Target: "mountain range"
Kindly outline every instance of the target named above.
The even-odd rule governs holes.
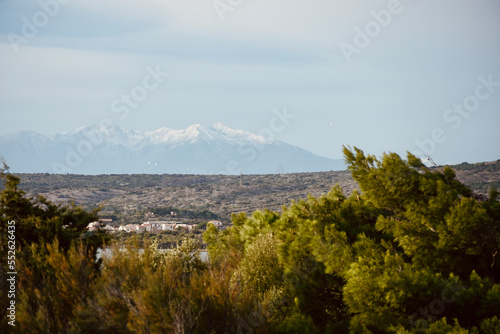
[[[196,124],[181,130],[162,127],[149,133],[123,129],[115,125],[102,125],[78,128],[71,131],[51,136],[42,135],[32,131],[23,131],[10,135],[0,136],[0,154],[11,168],[11,172],[22,173],[90,174],[237,174],[262,174],[343,170],[345,167],[342,160],[322,157],[295,146],[276,140],[270,140],[262,136],[241,130],[234,130],[218,122],[211,126]]]

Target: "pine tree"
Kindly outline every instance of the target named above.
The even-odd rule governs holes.
[[[16,303],[18,311],[18,325],[15,330],[37,332],[69,332],[74,312],[85,303],[86,294],[92,281],[99,270],[99,262],[94,261],[97,248],[109,239],[103,232],[86,234],[86,227],[89,223],[98,219],[96,210],[89,212],[73,204],[69,206],[56,205],[42,197],[28,198],[23,190],[19,189],[20,178],[9,173],[8,167],[5,163],[0,172],[0,177],[4,187],[0,193],[0,229],[2,254],[6,254],[7,222],[14,222],[15,229],[17,284],[19,291]],[[1,307],[0,315],[4,318],[6,308],[3,304],[8,300],[5,296],[5,289],[1,289]],[[0,269],[2,273],[8,272],[6,262],[2,262]]]

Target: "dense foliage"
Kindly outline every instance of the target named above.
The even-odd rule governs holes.
[[[209,223],[203,239],[209,244],[209,261],[201,261],[196,241],[187,238],[175,250],[161,251],[154,242],[139,252],[137,243],[124,248],[111,247],[101,263],[95,261],[92,245],[97,245],[96,235],[84,238],[79,227],[93,215],[74,208],[55,207],[41,199],[35,202],[26,199],[16,187],[18,180],[5,174],[5,190],[0,194],[3,243],[5,219],[15,219],[19,226],[19,290],[16,331],[38,333],[324,333],[500,333],[500,264],[497,258],[500,245],[500,204],[497,191],[493,189],[487,199],[479,197],[456,179],[455,173],[450,167],[429,169],[410,153],[406,161],[395,154],[386,154],[380,160],[357,149],[344,148],[346,161],[360,189],[347,197],[338,186],[319,198],[311,197],[291,203],[279,213],[266,210],[254,212],[250,217],[243,213],[233,215],[231,228],[221,232]]]
[[[69,325],[74,315],[85,303],[90,288],[99,271],[100,262],[95,261],[95,252],[109,237],[104,233],[85,234],[86,228],[89,223],[97,220],[97,210],[89,213],[74,205],[67,207],[53,204],[42,197],[34,198],[27,198],[22,190],[17,189],[21,179],[7,172],[9,168],[5,165],[0,171],[0,177],[4,186],[0,196],[0,248],[2,256],[2,263],[0,267],[1,286],[0,293],[0,313],[2,320],[0,327],[4,333],[8,329],[14,332],[24,333],[30,332],[58,333],[71,331]],[[12,328],[7,322],[7,308],[13,299],[16,303],[16,326]],[[15,299],[7,296],[11,285],[7,283],[8,272],[17,272],[16,280]],[[15,244],[15,255],[9,252],[8,241]],[[8,253],[10,258],[15,256],[15,260],[7,261]]]

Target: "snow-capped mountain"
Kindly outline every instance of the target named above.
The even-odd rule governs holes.
[[[197,174],[258,174],[323,171],[345,169],[343,161],[320,157],[298,147],[241,130],[234,130],[219,123],[206,127],[197,123],[183,130],[163,128],[148,132],[141,132],[123,129],[115,125],[106,125],[78,128],[71,131],[51,136],[44,136],[31,131],[22,131],[12,135],[0,136],[0,156],[4,157],[12,172],[41,173],[110,174],[156,173]]]

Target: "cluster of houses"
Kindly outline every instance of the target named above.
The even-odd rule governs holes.
[[[134,232],[142,232],[147,231],[145,232],[166,231],[172,231],[180,228],[184,228],[190,231],[196,227],[196,225],[186,224],[173,221],[159,221],[149,222],[150,221],[139,224],[130,224],[123,226],[118,227],[119,231]]]
[[[141,224],[130,224],[118,227],[114,227],[108,224],[109,225],[102,225],[106,223],[110,223],[110,221],[103,219],[99,219],[99,221],[93,222],[88,225],[87,228],[90,231],[94,231],[101,230],[109,232],[120,232],[120,231],[141,233],[142,232],[150,232],[169,231],[173,231],[182,228],[190,231],[194,229],[197,225],[183,223],[172,221],[148,221]],[[223,223],[219,221],[210,221],[206,224],[212,224],[219,229],[223,229]]]

